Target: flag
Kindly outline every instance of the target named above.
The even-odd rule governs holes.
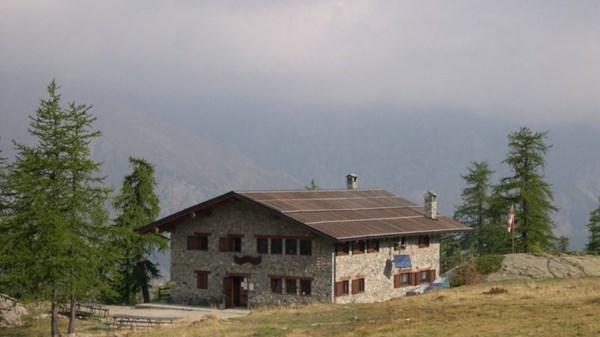
[[[515,219],[514,208],[514,204],[512,204],[508,214],[507,221],[507,228],[508,232],[512,232],[514,229]]]

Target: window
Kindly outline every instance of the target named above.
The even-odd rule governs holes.
[[[418,237],[418,244],[419,248],[424,248],[429,247],[430,243],[429,236],[427,235],[422,235]]]
[[[282,292],[282,279],[280,278],[271,278],[271,291],[274,293],[281,294]]]
[[[196,279],[197,289],[208,289],[208,274],[211,272],[207,271],[195,271],[196,275]]]
[[[271,239],[271,254],[282,254],[282,239]]]
[[[359,241],[353,242],[352,247],[352,253],[355,254],[360,254],[365,253],[365,241],[361,240]]]
[[[335,296],[339,296],[348,295],[349,293],[349,281],[347,280],[343,281],[340,281],[335,283]]]
[[[312,240],[300,240],[300,255],[308,255],[308,256],[312,255]]]
[[[397,250],[402,250],[406,249],[407,241],[406,237],[401,237],[399,240],[399,242],[396,242],[394,245],[394,250],[399,251]]]
[[[191,235],[187,237],[187,249],[190,250],[204,250],[204,251],[208,250],[208,239],[209,233],[196,233],[193,235]]]
[[[366,242],[367,248],[367,252],[370,253],[375,252],[379,252],[379,240],[367,240]]]
[[[286,279],[286,292],[289,294],[297,295],[297,280],[295,279]]]
[[[352,294],[363,293],[365,290],[365,279],[363,278],[358,278],[360,279],[356,279],[352,280]]]
[[[411,277],[412,273],[407,272],[394,275],[394,288],[398,288],[406,286],[411,285]]]
[[[257,238],[257,253],[262,254],[267,254],[268,252],[268,239],[266,238]]]
[[[297,255],[297,240],[295,239],[286,239],[285,242],[285,254],[288,255]]]
[[[311,284],[311,280],[305,279],[301,279],[300,282],[300,290],[302,295],[311,295],[311,290],[312,286]]]
[[[419,283],[424,283],[429,281],[429,271],[423,271],[419,272]]]
[[[241,252],[241,235],[234,235],[236,236],[230,235],[232,236],[225,237],[221,237],[220,240],[219,245],[220,251],[225,252],[227,251],[232,252]]]
[[[342,242],[344,243],[340,243],[336,244],[336,255],[340,256],[341,255],[349,255],[350,245],[350,243],[348,242]]]

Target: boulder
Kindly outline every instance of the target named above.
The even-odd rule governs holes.
[[[487,276],[487,281],[493,281],[513,279],[531,279],[554,278],[583,277],[581,276],[600,276],[600,256],[590,255],[574,255],[560,254],[556,255],[546,254],[533,255],[529,254],[509,254],[505,256],[501,270]]]
[[[8,296],[0,294],[0,327],[10,327],[19,326],[24,323],[23,318],[29,313],[24,306],[23,306],[14,299]]]

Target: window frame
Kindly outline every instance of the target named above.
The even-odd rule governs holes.
[[[421,248],[428,248],[430,245],[430,236],[428,235],[419,235],[418,238],[418,247]]]
[[[256,248],[257,246],[256,252],[259,254],[268,254],[269,252],[269,240],[268,238],[258,237],[256,239]],[[262,246],[261,244],[262,242]]]
[[[346,256],[350,254],[350,242],[346,241],[347,242],[340,242],[336,244],[335,255],[338,256]]]
[[[202,270],[197,270],[194,272],[196,275],[196,289],[208,289],[209,285],[209,277],[210,271]]]
[[[300,295],[304,296],[308,296],[312,295],[312,280],[310,279],[299,279],[300,283],[300,289],[299,287],[300,293]],[[308,293],[306,293],[305,288],[306,285],[308,285]]]
[[[286,278],[285,281],[286,289],[285,293],[289,295],[297,295],[298,293],[298,279],[296,278]],[[292,283],[293,285],[293,292],[290,292],[290,287],[289,287]]]
[[[365,240],[360,240],[352,242],[352,255],[365,254],[366,252],[366,245]]]
[[[352,280],[352,294],[357,294],[366,292],[365,291],[365,278],[363,277],[359,278],[357,278]]]
[[[279,277],[270,277],[270,287],[271,293],[278,294],[283,294],[283,278]],[[277,284],[279,285],[277,288]]]
[[[284,251],[285,255],[298,255],[298,240],[293,238],[286,238],[285,241],[285,247]]]
[[[187,238],[187,242],[186,246],[187,250],[208,251],[208,238],[210,235],[210,233],[195,233],[192,235],[188,235]]]
[[[312,240],[306,239],[300,239],[299,251],[300,255],[307,256],[312,256]]]
[[[368,239],[370,240],[366,240],[366,249],[367,253],[370,253],[379,252],[380,248],[380,241],[377,239]]]
[[[271,241],[270,250],[270,254],[278,255],[282,255],[283,253],[283,239],[279,238],[271,238],[270,241]],[[274,251],[275,246],[276,247],[278,247],[279,251],[277,252]],[[278,245],[276,246],[275,242],[278,242]]]
[[[349,295],[350,291],[350,287],[349,280],[342,280],[335,283],[335,297],[345,296]]]

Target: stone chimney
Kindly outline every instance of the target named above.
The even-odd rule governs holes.
[[[428,191],[424,194],[424,213],[425,217],[435,220],[437,219],[437,209],[436,211],[437,205],[436,198],[438,196],[434,193],[436,192]]]
[[[346,176],[347,188],[349,190],[354,190],[358,188],[357,179],[358,178],[356,174],[351,173]]]

